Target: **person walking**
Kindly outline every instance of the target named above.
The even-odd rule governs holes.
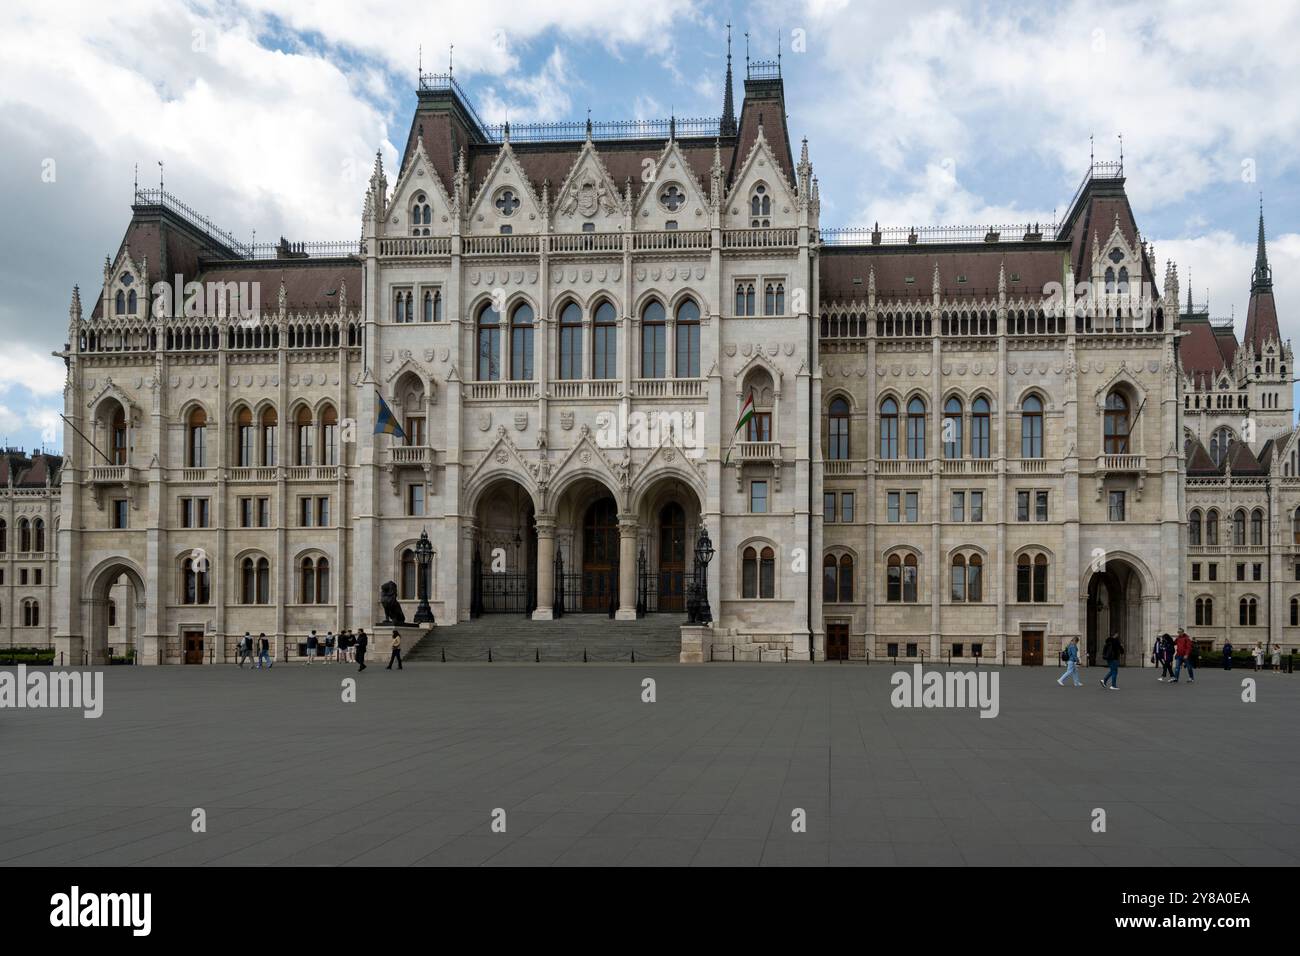
[[[1232,660],[1233,648],[1230,639],[1226,639],[1223,649],[1223,669],[1229,672],[1232,668]]]
[[[359,664],[358,673],[366,669],[365,658],[368,642],[368,638],[363,628],[359,630],[356,640],[356,657]]]
[[[1258,640],[1252,651],[1254,662],[1254,670],[1257,672],[1263,668],[1264,646]]]
[[[392,634],[390,660],[386,669],[392,669],[393,662],[396,661],[399,670],[403,669],[401,655],[401,638],[398,631],[394,630]]]
[[[1079,654],[1078,650],[1079,638],[1076,636],[1071,639],[1062,652],[1063,659],[1067,664],[1066,670],[1058,679],[1057,684],[1063,686],[1067,677],[1073,677],[1073,686],[1083,686],[1078,672]]]
[[[1169,683],[1178,683],[1184,663],[1187,668],[1189,684],[1194,682],[1194,645],[1184,629],[1180,628],[1177,639],[1174,644],[1174,650],[1176,663],[1172,677]]]
[[[263,662],[265,662],[268,670],[273,666],[273,661],[270,656],[269,642],[264,632],[261,632],[259,638],[259,652],[257,668],[261,670]]]
[[[1100,682],[1103,688],[1118,689],[1117,682],[1119,659],[1123,653],[1123,648],[1117,634],[1113,634],[1105,641],[1102,655],[1108,666],[1108,673]]]
[[[313,658],[315,657],[319,641],[315,630],[313,628],[308,637],[306,643],[306,653],[308,666],[312,663]]]
[[[245,635],[240,639],[238,654],[238,665],[242,669],[246,660],[251,663],[253,647],[253,642],[250,632],[246,631]]]
[[[1281,650],[1280,646],[1274,642],[1271,657],[1271,670],[1276,673],[1281,673]]]
[[[1159,660],[1162,666],[1162,673],[1158,680],[1163,681],[1172,680],[1173,676],[1172,668],[1173,664],[1175,647],[1173,638],[1166,632],[1161,635],[1160,644]]]

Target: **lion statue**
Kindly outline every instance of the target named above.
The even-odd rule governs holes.
[[[385,619],[381,624],[388,625],[401,625],[405,623],[405,616],[397,596],[397,584],[391,580],[381,585],[380,592],[381,604],[385,612]]]

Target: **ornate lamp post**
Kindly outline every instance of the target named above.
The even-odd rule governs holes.
[[[696,542],[694,552],[699,571],[699,575],[696,622],[703,625],[712,624],[713,621],[708,601],[707,588],[707,568],[715,553],[714,548],[705,526],[701,524],[699,535]]]
[[[426,530],[422,530],[421,535],[415,546],[415,552],[418,573],[417,584],[417,591],[420,602],[412,622],[416,624],[434,623],[434,615],[429,604],[429,580],[431,561],[433,549]]]

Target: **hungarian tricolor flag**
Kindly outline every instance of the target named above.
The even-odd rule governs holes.
[[[728,450],[724,460],[724,464],[728,463],[731,451],[740,432],[745,428],[752,418],[754,413],[754,400],[752,390],[748,395],[739,413]]]
[[[376,397],[379,403],[379,411],[375,420],[374,434],[388,434],[404,440],[405,435],[396,418],[381,396],[376,391]]]

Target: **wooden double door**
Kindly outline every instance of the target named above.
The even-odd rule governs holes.
[[[846,622],[826,623],[826,660],[848,660],[849,652],[849,624]]]
[[[685,512],[681,505],[674,502],[665,506],[660,513],[659,531],[658,611],[683,611],[685,606],[686,545],[687,541]]]
[[[182,635],[183,658],[184,664],[202,664],[204,653],[204,631],[185,631]]]
[[[619,535],[617,508],[614,498],[602,498],[587,508],[583,526],[582,607],[584,611],[596,612],[607,610],[618,598],[618,579]]]
[[[1042,630],[1028,630],[1021,632],[1021,664],[1039,666],[1043,665],[1043,645],[1044,635]]]

